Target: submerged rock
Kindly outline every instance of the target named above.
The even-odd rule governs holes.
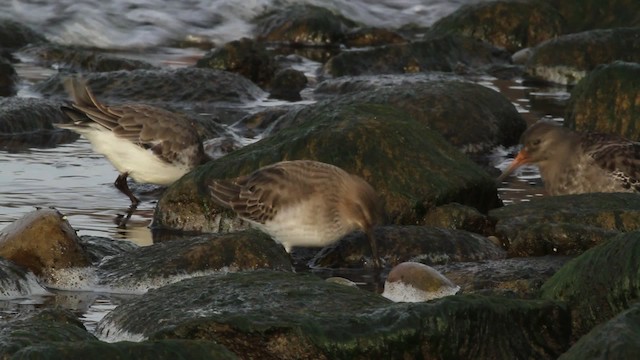
[[[607,321],[628,308],[640,298],[640,259],[638,255],[640,251],[640,232],[636,231],[620,235],[593,248],[569,262],[543,285],[541,291],[541,298],[565,302],[571,311],[572,325],[572,337],[574,341],[589,332],[597,325]]]
[[[571,98],[568,104],[565,119],[565,126],[581,131],[591,131],[607,133],[614,133],[633,140],[640,140],[640,126],[637,125],[637,121],[640,117],[640,102],[639,98],[640,78],[640,55],[635,63],[617,61],[610,64],[599,66],[582,79],[571,91]],[[638,51],[640,51],[640,41],[638,41]]]
[[[0,55],[0,97],[6,97],[15,95],[17,91],[18,76],[14,68],[10,62],[6,59]]]
[[[249,272],[197,277],[157,289],[118,307],[101,321],[98,327],[98,336],[104,339],[127,339],[126,334],[152,339],[194,339],[211,340],[225,346],[242,358],[281,359],[383,358],[388,359],[423,358],[512,358],[513,354],[528,358],[554,359],[568,347],[570,317],[563,308],[551,302],[536,300],[515,300],[493,297],[467,296],[452,296],[426,303],[393,303],[378,295],[347,286],[326,282],[312,275],[270,271]]]
[[[64,269],[89,266],[90,262],[88,257],[81,246],[80,241],[75,231],[60,212],[54,209],[38,209],[27,214],[10,224],[0,231],[0,256],[5,258],[31,271],[49,283],[57,283],[57,272]]]
[[[51,295],[48,291],[39,284],[38,280],[33,273],[29,272],[23,268],[8,260],[0,256],[0,300],[29,297],[33,295]]]

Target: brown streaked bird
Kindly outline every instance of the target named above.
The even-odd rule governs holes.
[[[171,184],[195,167],[209,160],[204,151],[201,139],[191,121],[179,115],[157,107],[141,104],[106,105],[99,102],[88,87],[85,80],[71,77],[66,79],[64,85],[73,102],[70,106],[62,106],[63,112],[71,119],[71,123],[57,123],[56,126],[76,132],[88,139],[96,152],[103,154],[120,173],[114,184],[116,188],[129,197],[131,204],[129,211],[119,224],[122,228],[139,203],[139,199],[132,193],[127,183],[128,176],[138,183],[147,183],[166,186]]]
[[[631,141],[615,135],[596,133],[578,133],[552,122],[541,121],[528,128],[521,137],[522,149],[511,164],[498,179],[498,183],[523,164],[534,164],[539,167],[541,176],[548,194],[553,195],[574,194],[596,192],[640,192],[640,143]]]
[[[261,168],[248,175],[228,180],[214,180],[209,187],[213,201],[223,207],[232,209],[239,217],[246,220],[269,235],[277,242],[283,245],[288,253],[293,246],[324,247],[337,241],[347,234],[357,230],[365,232],[369,240],[373,263],[376,268],[380,267],[376,241],[373,234],[373,228],[383,223],[384,213],[382,204],[374,189],[362,178],[348,173],[340,168],[326,163],[307,160],[296,160],[279,162]]]

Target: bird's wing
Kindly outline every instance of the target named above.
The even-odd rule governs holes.
[[[170,163],[177,162],[189,163],[189,161],[198,163],[202,162],[204,155],[200,138],[195,128],[188,119],[170,111],[149,105],[141,104],[128,104],[116,106],[104,105],[97,100],[86,84],[85,80],[74,78],[70,78],[65,81],[65,87],[73,100],[73,104],[69,106],[63,106],[62,110],[73,120],[73,125],[63,126],[72,130],[76,127],[87,127],[93,123],[98,124],[119,137],[130,141],[145,149],[149,149],[162,159]]]
[[[300,162],[281,162],[255,171],[251,174],[232,180],[216,180],[210,186],[212,198],[219,205],[233,209],[239,216],[262,224],[276,216],[279,208],[293,204],[316,194],[318,189],[327,184],[325,171],[318,172],[306,167]]]
[[[640,143],[634,142],[610,135],[602,134],[590,134],[584,138],[583,143],[586,152],[594,161],[600,167],[612,173],[612,175],[616,180],[620,181],[625,188],[633,189],[640,192]]]

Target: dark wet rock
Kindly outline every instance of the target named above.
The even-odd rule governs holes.
[[[613,1],[591,0],[542,0],[558,9],[558,11],[566,21],[567,27],[566,32],[577,32],[587,30],[603,28],[611,28],[631,26],[640,26],[640,2],[633,0],[617,0]]]
[[[27,318],[14,320],[9,322],[3,323],[0,329],[0,353],[3,359],[9,359],[11,355],[27,347],[37,345],[48,342],[65,342],[88,341],[97,340],[94,336],[88,333],[80,321],[70,311],[58,309],[48,309],[39,312]]]
[[[377,228],[374,233],[378,246],[378,251],[388,266],[394,266],[400,263],[410,261],[423,263],[427,265],[445,264],[451,262],[487,260],[505,258],[506,252],[484,236],[465,231],[421,226],[386,226]],[[308,263],[311,268],[323,267],[327,268],[336,267],[362,267],[362,258],[370,255],[368,241],[365,235],[359,231],[346,236],[338,242],[324,248]],[[362,254],[360,257],[354,254]]]
[[[4,97],[11,96],[15,95],[17,91],[16,86],[18,81],[18,77],[16,72],[14,68],[11,63],[6,59],[0,56],[0,97]]]
[[[331,163],[351,173],[360,175],[382,194],[391,222],[399,224],[415,224],[431,207],[450,202],[457,202],[475,207],[483,212],[500,205],[494,180],[482,169],[452,146],[439,134],[405,113],[401,108],[362,101],[335,101],[323,102],[293,110],[286,127],[268,137],[199,167],[176,182],[165,191],[159,201],[154,214],[154,226],[191,231],[220,232],[220,217],[236,217],[227,211],[223,211],[210,200],[208,185],[212,179],[230,178],[249,173],[265,165],[288,159],[308,159]]]
[[[513,52],[523,48],[533,46],[543,41],[557,36],[563,33],[564,20],[555,8],[541,1],[530,1],[526,2],[514,1],[490,1],[477,4],[470,4],[461,7],[453,13],[439,20],[429,30],[437,33],[458,33],[463,35],[480,39],[507,50]]]
[[[55,44],[41,44],[29,46],[21,50],[21,53],[32,58],[36,64],[46,67],[56,66],[56,68],[63,70],[77,72],[105,72],[122,70],[151,69],[156,68],[147,62],[119,57],[93,50]]]
[[[617,60],[633,62],[640,62],[640,28],[600,29],[565,35],[543,42],[532,49],[532,53],[525,67],[526,74],[533,79],[547,81],[561,84],[574,85],[579,81],[590,71],[600,64],[606,64]]]
[[[40,286],[34,274],[28,271],[9,260],[0,257],[0,299],[27,297],[33,295],[43,295],[49,293],[41,286]]]
[[[277,126],[277,120],[283,115],[287,113],[290,109],[286,107],[278,107],[274,108],[270,108],[247,116],[234,125],[245,137],[254,138],[264,133],[270,133],[275,126]]]
[[[399,33],[387,29],[377,28],[366,27],[362,28],[350,29],[345,35],[345,39],[344,42],[347,47],[363,47],[378,46],[403,43],[407,42],[407,39]]]
[[[433,36],[423,40],[402,44],[383,46],[361,51],[343,52],[333,57],[324,65],[323,72],[328,75],[336,77],[343,76],[415,73],[433,71],[460,72],[479,71],[491,65],[510,63],[510,54],[487,43],[473,38],[456,35],[445,35],[443,36]]]
[[[193,339],[213,340],[245,358],[276,359],[315,359],[380,358],[391,359],[424,358],[512,358],[514,353],[524,358],[554,359],[568,347],[570,319],[566,310],[551,302],[536,300],[514,300],[495,297],[469,296],[452,296],[426,303],[393,303],[377,295],[351,287],[324,281],[312,275],[269,271],[254,271],[223,276],[206,276],[190,279],[154,290],[117,308],[103,319],[98,326],[98,333],[103,337],[124,331],[153,339]]]
[[[210,341],[190,340],[169,340],[144,341],[139,343],[131,342],[108,343],[97,341],[68,342],[64,343],[60,342],[39,344],[30,346],[16,352],[10,359],[14,360],[23,359],[28,360],[39,359],[58,360],[111,359],[128,360],[176,360],[205,359],[228,360],[240,358],[222,346]]]
[[[593,70],[572,89],[571,98],[567,107],[567,113],[565,119],[565,126],[581,131],[592,131],[608,133],[615,133],[627,138],[640,141],[640,126],[637,122],[640,117],[640,101],[638,97],[640,85],[640,63],[615,62],[614,63],[600,66]]]
[[[98,265],[98,275],[100,279],[100,283],[112,287],[134,289],[146,282],[152,282],[155,286],[167,282],[173,282],[188,274],[218,271],[222,272],[250,270],[265,268],[283,271],[292,271],[291,260],[283,247],[272,240],[269,236],[258,231],[244,231],[225,234],[208,234],[181,240],[166,241],[139,248],[107,258]],[[174,280],[169,279],[174,276]]]
[[[427,213],[421,222],[421,225],[425,225],[433,227],[439,227],[443,228],[464,230],[488,236],[495,234],[495,220],[480,212],[476,209],[471,207],[456,203],[450,203],[433,208]]]
[[[282,9],[273,10],[260,16],[255,20],[256,26],[254,32],[258,40],[271,43],[294,46],[311,46],[315,47],[338,46],[344,41],[346,31],[356,26],[356,23],[327,9],[311,5],[292,5]]]
[[[33,98],[10,97],[12,98],[0,98],[0,148],[43,147],[55,146],[56,144],[72,142],[78,139],[78,135],[70,131],[55,128],[52,124],[56,122],[63,122],[67,119],[60,109],[60,104],[49,100]]]
[[[36,32],[27,26],[7,18],[0,19],[0,48],[16,50],[30,44],[46,42],[46,40],[44,36]]]
[[[293,69],[283,69],[276,73],[270,87],[270,97],[272,98],[290,101],[298,101],[302,100],[300,93],[307,85],[307,79],[303,72]]]
[[[562,360],[569,360],[573,359],[578,360],[605,360],[614,357],[618,359],[632,359],[637,357],[640,352],[640,303],[635,303],[627,310],[622,312],[607,322],[597,326],[587,334],[582,337],[566,352],[557,359]]]
[[[129,241],[115,240],[109,238],[85,235],[80,237],[80,244],[88,256],[92,264],[96,264],[106,257],[118,255],[131,251],[139,247],[134,243]]]
[[[526,123],[511,102],[501,94],[484,86],[454,79],[440,79],[440,75],[389,75],[384,77],[362,76],[353,78],[328,80],[319,85],[316,93],[336,95],[341,95],[340,99],[324,102],[298,112],[291,112],[280,120],[279,126],[283,128],[317,111],[325,112],[324,108],[356,104],[361,102],[391,106],[405,113],[426,126],[439,132],[446,139],[464,153],[473,154],[484,153],[500,145],[508,146],[518,144],[521,133],[526,129]]]
[[[265,89],[271,82],[277,69],[275,61],[272,54],[267,51],[265,45],[252,39],[242,38],[242,39],[229,42],[218,48],[216,48],[204,55],[196,64],[197,67],[229,71],[240,74]]]
[[[216,118],[225,123],[231,123],[245,115],[246,111],[235,110],[237,118],[233,117],[234,112],[227,109],[231,104],[239,105],[248,102],[253,102],[268,95],[256,85],[249,80],[240,75],[220,70],[196,68],[120,71],[82,74],[89,86],[99,100],[108,103],[145,103],[184,113],[191,118],[198,119],[197,114],[206,113],[210,121],[200,121],[206,126],[213,126],[209,118]],[[34,85],[33,90],[49,97],[64,99],[69,98],[62,85],[65,77],[70,75],[57,74],[52,77]],[[215,129],[209,129],[209,133],[216,133]]]
[[[88,266],[90,262],[88,257],[80,245],[78,236],[62,214],[54,209],[38,209],[27,214],[5,227],[0,233],[0,255],[29,270],[48,281],[55,281],[57,271],[62,269]]]
[[[640,232],[631,232],[618,236],[591,249],[568,263],[543,285],[541,292],[541,298],[565,302],[571,311],[572,325],[572,337],[575,341],[590,331],[597,325],[607,321],[628,308],[640,298],[640,259],[638,255],[640,251]]]
[[[637,194],[625,193],[594,193],[587,194],[545,197],[528,202],[507,206],[490,211],[489,215],[497,220],[495,233],[508,248],[509,256],[540,256],[549,254],[564,255],[573,255],[578,254],[620,233],[640,229],[640,199]]]
[[[474,262],[453,262],[443,265],[434,265],[435,269],[461,287],[461,293],[492,294],[499,296],[523,298],[537,298],[542,285],[572,258],[565,256],[543,256],[541,257],[516,258],[485,260]]]

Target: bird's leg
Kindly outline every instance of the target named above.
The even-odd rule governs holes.
[[[377,243],[374,234],[373,229],[370,229],[365,232],[369,241],[374,269],[381,269],[381,264],[377,248]]]
[[[137,207],[140,201],[132,192],[129,188],[127,181],[128,173],[121,173],[115,181],[114,184],[117,189],[129,197],[131,201],[131,204],[125,215],[124,215],[117,220],[117,224],[119,228],[125,228],[128,221]]]
[[[124,194],[128,196],[131,201],[133,207],[134,205],[136,208],[140,201],[139,200],[132,192],[129,188],[128,185],[127,181],[128,173],[124,173],[120,174],[117,178],[114,183],[115,187]]]

